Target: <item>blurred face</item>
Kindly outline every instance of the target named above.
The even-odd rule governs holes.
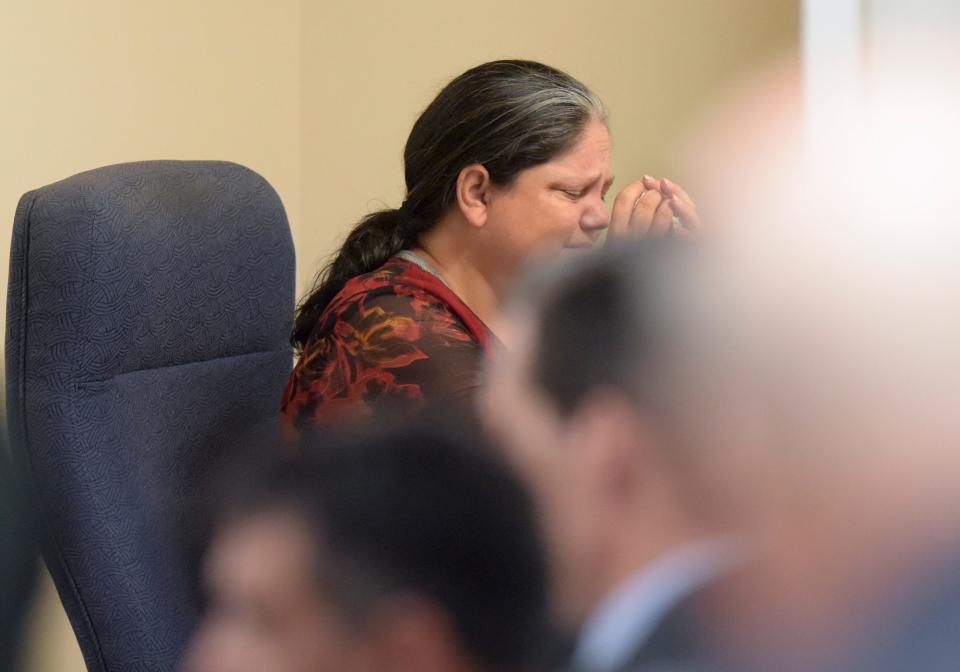
[[[517,268],[534,256],[550,256],[591,247],[609,224],[609,215],[604,199],[612,182],[611,143],[607,127],[600,120],[591,120],[571,150],[547,163],[522,171],[507,188],[494,188],[488,203],[486,228],[489,232],[495,258],[512,268]]]
[[[189,672],[332,672],[360,668],[356,659],[354,636],[332,605],[325,599],[315,579],[317,557],[308,533],[294,516],[286,513],[265,513],[244,520],[223,530],[213,542],[206,566],[205,579],[210,597],[210,607],[190,650],[185,668]]]
[[[592,463],[593,451],[586,450],[577,424],[560,417],[548,401],[529,379],[528,372],[531,357],[532,335],[529,326],[516,321],[504,326],[511,343],[511,352],[502,351],[493,360],[487,392],[487,417],[492,431],[506,450],[511,460],[529,485],[536,499],[550,554],[552,577],[562,616],[576,625],[591,611],[598,587],[592,584],[603,543],[600,521],[604,515],[595,495],[599,490],[596,464]]]

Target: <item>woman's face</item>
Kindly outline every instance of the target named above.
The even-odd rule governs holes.
[[[487,206],[486,229],[494,262],[507,272],[512,272],[532,258],[558,255],[592,247],[609,223],[609,213],[604,200],[612,181],[611,142],[607,126],[597,119],[589,122],[577,142],[570,150],[548,162],[522,171],[509,186],[492,190]]]

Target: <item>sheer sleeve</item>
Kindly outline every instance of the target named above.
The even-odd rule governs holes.
[[[480,385],[482,350],[466,327],[443,303],[425,292],[406,290],[362,296],[339,307],[308,346],[290,379],[284,398],[283,414],[287,424],[299,431],[372,415],[379,407],[405,415],[414,415],[435,403],[469,406]]]

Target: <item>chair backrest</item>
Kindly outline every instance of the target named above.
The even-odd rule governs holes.
[[[117,165],[86,172],[23,195],[17,210],[12,243],[7,313],[6,360],[7,410],[11,448],[39,508],[44,555],[81,646],[89,671],[174,670],[197,618],[197,602],[177,537],[180,530],[193,524],[190,506],[216,461],[234,445],[276,435],[280,396],[293,359],[288,340],[294,305],[294,251],[286,215],[277,194],[263,178],[243,166],[221,162],[157,161]]]

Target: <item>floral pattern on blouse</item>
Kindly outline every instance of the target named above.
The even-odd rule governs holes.
[[[291,438],[302,432],[374,416],[379,409],[412,417],[436,401],[455,406],[468,404],[479,388],[482,359],[492,340],[490,332],[474,313],[439,279],[405,259],[394,257],[376,271],[351,279],[325,309],[287,383],[282,402],[282,414],[285,436]]]

